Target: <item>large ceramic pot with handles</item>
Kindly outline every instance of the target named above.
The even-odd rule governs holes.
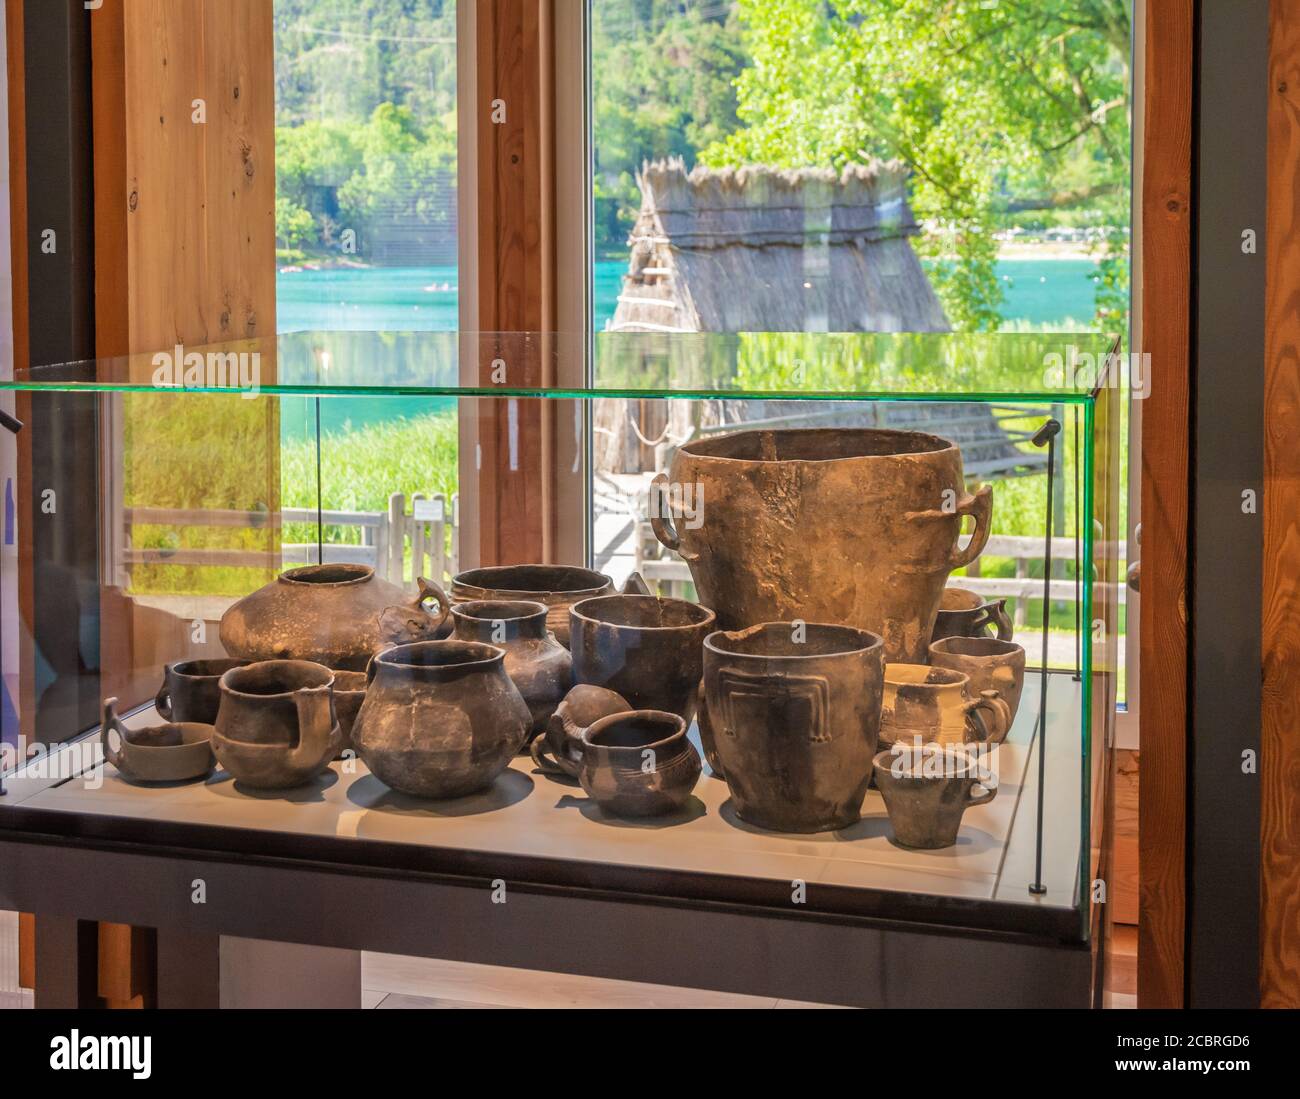
[[[944,586],[951,571],[973,562],[988,540],[992,507],[991,488],[967,494],[959,447],[937,436],[911,431],[836,428],[830,429],[744,431],[695,441],[678,449],[669,474],[656,477],[651,499],[651,523],[660,541],[688,562],[701,603],[716,610],[719,626],[730,631],[772,621],[838,622],[881,635],[887,661],[924,662]],[[966,515],[975,523],[970,541],[962,548],[958,540]]]
[[[230,656],[251,661],[290,659],[314,661],[331,669],[365,671],[372,654],[389,645],[434,639],[450,611],[450,600],[436,583],[420,577],[418,595],[377,577],[373,568],[362,564],[341,563],[301,567],[287,571],[271,583],[232,605],[221,618],[220,639]],[[434,615],[423,608],[430,599],[439,606]]]

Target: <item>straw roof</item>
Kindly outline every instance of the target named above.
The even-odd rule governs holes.
[[[762,331],[948,331],[947,318],[908,240],[920,231],[906,199],[906,168],[896,162],[848,166],[840,174],[828,169],[779,170],[763,167],[687,170],[680,158],[645,164],[638,175],[643,205],[630,238],[631,260],[611,330],[733,332]]]

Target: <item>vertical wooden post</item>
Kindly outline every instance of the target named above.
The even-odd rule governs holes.
[[[1140,626],[1141,708],[1139,1002],[1142,1007],[1183,1007],[1184,1000],[1186,785],[1188,630],[1186,607],[1188,532],[1192,157],[1195,4],[1192,0],[1163,0],[1148,7],[1147,19],[1143,209],[1143,351],[1150,355],[1151,395],[1142,412],[1142,620]]]
[[[1273,0],[1271,5],[1268,131],[1268,217],[1265,236],[1267,262],[1263,524],[1264,539],[1262,736],[1258,778],[1261,785],[1261,870],[1260,961],[1261,1007],[1300,1008],[1300,795],[1295,782],[1300,770],[1300,560],[1300,190],[1300,4],[1295,0]]]
[[[555,382],[550,338],[526,335],[555,331],[554,158],[552,0],[480,0],[477,6],[477,166],[479,251],[478,255],[479,385],[509,388],[553,386]],[[481,565],[548,561],[553,543],[554,409],[538,400],[503,398],[481,401],[477,427],[482,460],[477,469],[479,547]]]

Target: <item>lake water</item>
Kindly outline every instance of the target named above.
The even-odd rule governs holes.
[[[280,273],[276,281],[279,331],[454,331],[458,326],[457,268],[447,267],[342,269]],[[1005,292],[1003,312],[1007,322],[1062,329],[1083,327],[1094,313],[1095,263],[1087,259],[1015,259],[1000,260],[997,271]],[[600,331],[615,313],[625,262],[597,262],[594,278],[596,330]]]

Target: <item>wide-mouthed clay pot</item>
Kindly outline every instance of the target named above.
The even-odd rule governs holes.
[[[214,753],[224,769],[237,781],[253,788],[286,789],[305,784],[323,772],[339,750],[341,735],[333,706],[333,672],[319,664],[297,660],[272,660],[232,669],[220,678],[221,703],[212,740]]]
[[[219,680],[226,671],[245,665],[247,661],[228,659],[201,659],[168,664],[164,670],[164,681],[155,699],[155,708],[167,722],[214,724],[220,703]]]
[[[333,691],[336,715],[340,729],[341,742],[338,751],[338,757],[349,751],[355,752],[351,736],[356,717],[365,698],[368,681],[365,672],[335,670],[334,675],[335,679]]]
[[[947,745],[998,744],[1004,740],[1010,727],[1010,707],[995,689],[972,693],[967,675],[946,668],[907,664],[887,664],[885,671],[885,692],[880,731],[880,746],[938,743]]]
[[[687,725],[678,715],[654,710],[639,710],[602,718],[584,733],[579,781],[589,796],[609,815],[634,818],[653,817],[684,810],[702,771],[699,755],[686,736]]]
[[[942,849],[956,844],[965,808],[991,801],[998,792],[990,777],[982,773],[977,759],[960,749],[930,745],[919,748],[898,746],[894,749],[880,752],[874,762],[875,781],[882,795],[898,844],[917,849]]]
[[[206,777],[213,770],[214,760],[211,744],[213,728],[210,724],[195,722],[171,722],[158,726],[127,730],[116,713],[116,697],[104,700],[101,739],[105,757],[125,780],[139,783],[191,781]]]
[[[521,600],[542,603],[548,608],[548,627],[562,646],[569,647],[569,607],[582,599],[616,592],[613,581],[602,573],[574,566],[542,565],[516,565],[478,568],[459,573],[453,580],[450,598],[457,603],[474,600]]]
[[[936,641],[951,637],[987,637],[990,626],[995,628],[997,639],[1008,642],[1012,640],[1014,633],[1013,623],[1007,613],[1005,599],[987,600],[975,592],[959,587],[946,587],[942,595],[931,640]]]
[[[661,710],[676,714],[689,723],[694,715],[703,668],[703,641],[716,622],[712,610],[684,600],[636,595],[610,595],[584,600],[570,608],[570,641],[575,682],[605,687],[625,697],[635,710]]]
[[[988,486],[973,495],[966,493],[960,449],[952,442],[929,434],[896,430],[835,428],[798,430],[751,430],[693,441],[677,450],[669,474],[655,478],[651,522],[658,539],[688,563],[701,602],[717,611],[719,626],[732,631],[765,622],[797,620],[848,624],[881,635],[887,661],[923,661],[949,572],[970,563],[981,553],[989,533],[993,498]],[[964,518],[974,518],[973,536],[963,549],[958,543]],[[689,491],[692,507],[679,506]]]
[[[378,779],[397,791],[419,798],[448,799],[469,795],[490,786],[524,743],[532,723],[528,707],[504,669],[504,651],[488,644],[448,640],[396,646],[377,654],[370,667],[370,686],[353,728],[353,743],[366,765]]]
[[[417,596],[375,576],[374,568],[359,564],[325,564],[292,569],[227,609],[220,623],[220,641],[232,656],[253,661],[279,659],[307,660],[342,670],[364,670],[374,652],[389,645],[434,638],[450,610],[449,600],[437,584],[421,577]],[[432,598],[440,607],[437,616],[426,612],[423,605]]]
[[[572,660],[569,653],[549,632],[547,622],[548,612],[545,605],[529,601],[474,600],[453,606],[454,636],[457,640],[491,644],[503,650],[505,671],[520,692],[532,716],[531,737],[540,734],[573,683]]]
[[[738,632],[715,632],[705,642],[705,694],[714,745],[739,818],[764,829],[796,833],[834,831],[856,823],[870,779],[880,723],[884,670],[883,643],[877,635],[851,627],[811,623],[767,623]]]
[[[1009,711],[1009,723],[1014,721],[1023,691],[1026,662],[1025,649],[1017,643],[986,637],[947,637],[930,645],[930,662],[932,666],[946,668],[966,675],[969,680],[968,692],[973,696],[988,690],[996,691],[1007,704]]]
[[[532,742],[530,752],[535,763],[544,771],[576,778],[580,767],[582,738],[588,728],[597,721],[612,714],[629,712],[634,708],[619,694],[601,687],[579,683],[569,691],[548,722],[545,734]]]

